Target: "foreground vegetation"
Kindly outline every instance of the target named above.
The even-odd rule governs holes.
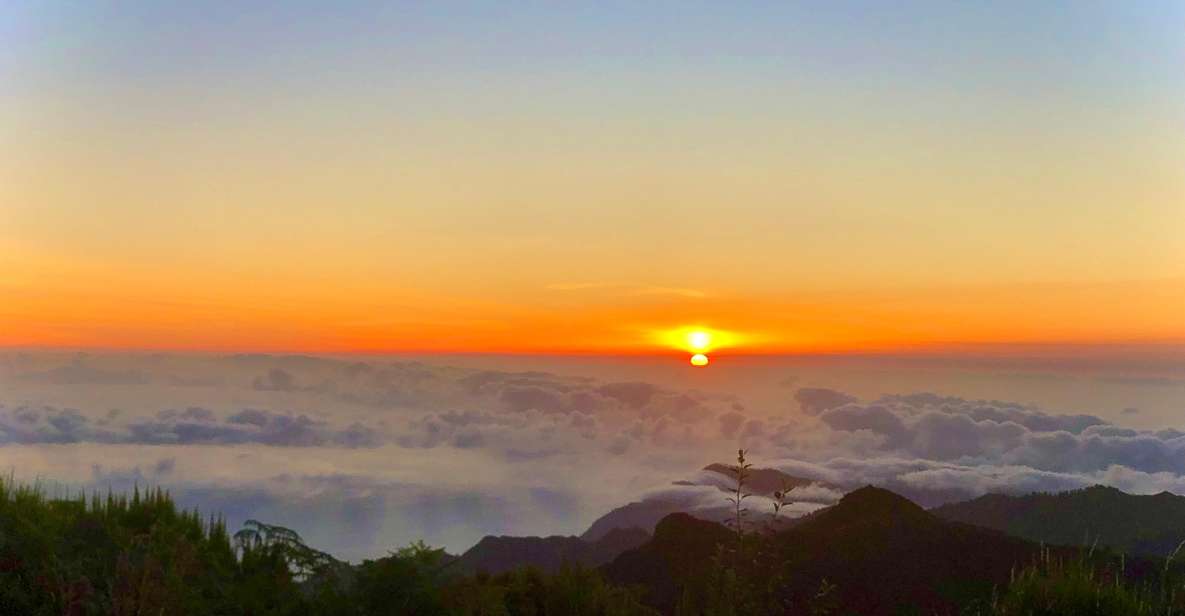
[[[164,491],[51,500],[41,489],[0,481],[0,614],[81,615],[241,614],[246,615],[401,615],[412,614],[501,615],[570,614],[582,616],[623,616],[655,614],[639,602],[637,594],[607,585],[595,571],[570,567],[550,576],[526,569],[501,576],[465,577],[451,573],[445,553],[417,543],[386,557],[353,566],[306,546],[294,531],[253,521],[231,537],[222,520],[180,510]]]
[[[1181,596],[1182,585],[1176,581],[1170,570],[1171,558],[1166,562],[1159,578],[1133,583],[1126,581],[1121,558],[1117,567],[1100,567],[1092,561],[1090,552],[1069,560],[1055,558],[1048,550],[1043,550],[1038,561],[1018,572],[1010,583],[1006,593],[978,612],[995,616],[1027,616],[1058,615],[1105,616],[1122,614],[1154,616],[1166,616],[1185,613],[1185,597]]]
[[[528,568],[497,575],[463,575],[452,567],[453,557],[418,542],[382,558],[352,566],[308,546],[291,530],[251,520],[232,536],[221,519],[179,509],[161,490],[70,498],[50,498],[40,489],[0,480],[0,614],[65,615],[115,614],[372,615],[398,614],[520,616],[570,615],[583,616],[657,615],[660,611],[646,604],[655,588],[613,586],[599,570],[567,566],[550,575]],[[663,610],[684,615],[843,614],[845,588],[824,579],[807,579],[802,592],[785,590],[802,582],[789,579],[804,566],[783,541],[796,536],[778,531],[775,510],[768,520],[746,508],[744,459],[738,461],[737,491],[732,495],[735,518],[728,529],[706,523],[695,539],[711,534],[715,553],[702,559],[700,572],[676,583],[677,602]],[[1185,613],[1185,594],[1167,559],[1155,571],[1132,576],[1122,557],[1108,558],[1087,551],[1072,560],[1044,548],[1029,567],[1016,570],[1007,584],[994,587],[962,605],[962,613],[979,616],[1102,615],[1120,614],[1165,615]],[[788,495],[779,492],[777,509],[783,506]]]

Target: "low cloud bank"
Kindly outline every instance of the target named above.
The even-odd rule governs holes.
[[[478,370],[405,361],[351,361],[299,356],[246,355],[198,358],[10,355],[0,359],[0,446],[18,476],[54,479],[94,487],[164,484],[186,503],[242,516],[288,521],[342,554],[378,556],[403,541],[423,537],[457,550],[486,533],[578,532],[611,507],[640,499],[677,498],[695,508],[720,506],[718,487],[674,485],[679,480],[701,483],[696,468],[730,459],[738,446],[749,449],[754,463],[818,482],[794,491],[792,513],[803,513],[835,501],[844,490],[867,484],[882,485],[929,506],[992,492],[1060,491],[1100,483],[1137,493],[1185,492],[1185,433],[1174,430],[1136,430],[1090,414],[1059,412],[1001,400],[974,400],[922,392],[866,398],[780,374],[773,383],[783,401],[773,405],[754,404],[743,396],[671,388],[635,379],[609,380],[532,371]],[[319,518],[338,530],[317,535]]]
[[[1017,403],[965,399],[926,393],[887,396],[866,402],[829,390],[798,391],[803,410],[816,420],[814,439],[805,439],[785,427],[768,443],[796,455],[775,465],[786,472],[850,487],[870,483],[898,490],[924,503],[933,504],[995,492],[1061,491],[1099,483],[1138,493],[1185,489],[1185,433],[1175,430],[1138,430],[1117,426],[1093,415],[1053,413]],[[844,441],[859,443],[860,455],[843,446]]]

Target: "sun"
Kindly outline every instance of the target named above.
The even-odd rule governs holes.
[[[689,353],[691,366],[706,367],[710,362],[709,355],[723,349],[733,348],[749,340],[749,336],[743,336],[737,332],[708,327],[701,323],[672,329],[652,330],[651,334],[654,341],[659,345]]]
[[[660,346],[687,351],[691,353],[710,353],[723,348],[732,348],[742,342],[742,337],[735,332],[709,327],[701,323],[668,329],[655,329],[650,332],[652,340]]]

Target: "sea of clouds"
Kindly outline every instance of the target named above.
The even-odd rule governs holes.
[[[63,493],[162,484],[184,505],[224,514],[232,526],[253,517],[295,528],[313,544],[350,559],[377,556],[417,538],[460,551],[486,534],[578,534],[608,509],[638,499],[680,500],[692,506],[709,506],[721,497],[701,467],[733,457],[738,446],[750,450],[753,462],[818,482],[796,492],[792,512],[803,513],[833,502],[844,490],[870,483],[893,489],[927,506],[993,492],[1056,491],[1103,483],[1134,493],[1185,492],[1185,433],[1172,429],[1132,429],[1090,414],[1057,412],[1013,402],[910,392],[867,399],[787,378],[782,401],[752,406],[744,395],[659,385],[645,380],[618,380],[527,370],[496,370],[399,360],[256,355],[208,356],[11,353],[0,357],[0,461],[14,477]]]

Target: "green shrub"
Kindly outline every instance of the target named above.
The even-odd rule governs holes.
[[[180,510],[165,491],[135,489],[131,496],[111,494],[50,499],[42,488],[0,480],[0,614],[57,615],[207,614],[368,616],[373,615],[652,616],[656,613],[640,603],[638,593],[607,584],[597,571],[577,567],[565,568],[551,576],[527,568],[498,576],[464,577],[450,570],[451,557],[418,541],[386,557],[351,566],[310,547],[291,529],[250,520],[231,539],[221,518],[204,519],[195,511]]]

